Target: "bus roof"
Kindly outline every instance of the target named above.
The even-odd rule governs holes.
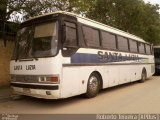
[[[138,41],[148,43],[141,38],[127,32],[125,32],[119,29],[112,27],[96,21],[90,19],[85,17],[83,17],[79,15],[69,12],[62,11],[58,11],[56,12],[49,13],[42,15],[38,15],[40,16],[33,17],[25,21],[25,22],[38,18],[45,16],[57,14],[63,14],[75,17],[76,19],[77,17],[78,22],[91,26],[96,27],[105,31],[112,32],[110,33],[121,35],[121,36],[136,40]]]

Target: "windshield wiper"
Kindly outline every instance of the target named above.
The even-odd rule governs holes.
[[[19,59],[20,62],[27,61],[33,61],[35,59],[30,58],[32,59]]]
[[[27,61],[34,61],[34,58],[37,62],[38,58],[34,57],[32,58],[30,58],[18,59],[15,61],[19,60],[20,62]]]

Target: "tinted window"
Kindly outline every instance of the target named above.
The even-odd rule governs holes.
[[[160,48],[154,48],[154,54],[155,58],[160,58]]]
[[[126,51],[128,51],[128,39],[124,38],[125,37],[118,36],[118,46],[119,50]]]
[[[75,23],[73,23],[65,22],[66,28],[65,26],[66,36],[64,46],[71,47],[77,46],[77,38],[76,27]]]
[[[129,40],[130,47],[130,51],[133,52],[138,52],[137,41],[131,40]]]
[[[51,36],[55,36],[56,34],[56,24],[54,23],[48,23],[46,24],[41,24],[35,27],[34,39],[35,38],[39,38]]]
[[[139,53],[145,53],[144,43],[138,43]]]
[[[106,32],[102,32],[102,45],[104,48],[115,49],[116,49],[116,36],[110,33]]]
[[[92,47],[99,47],[100,46],[99,37],[99,31],[95,29],[89,27],[83,26],[83,32],[84,38],[86,42],[87,46]]]
[[[151,49],[150,45],[145,44],[147,45],[145,45],[146,49],[146,54],[151,54]]]

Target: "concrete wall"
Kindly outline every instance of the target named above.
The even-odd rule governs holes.
[[[14,46],[14,42],[12,41],[7,41],[7,45],[8,46],[4,47],[3,40],[0,40],[0,87],[3,86],[8,86],[10,83],[9,67],[9,65],[12,54]]]

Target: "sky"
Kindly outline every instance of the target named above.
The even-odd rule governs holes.
[[[152,4],[159,4],[160,6],[160,0],[143,0],[146,2],[150,2]]]
[[[149,2],[152,4],[159,4],[160,7],[160,0],[144,0],[146,3]],[[159,8],[159,12],[160,14],[160,10]]]

